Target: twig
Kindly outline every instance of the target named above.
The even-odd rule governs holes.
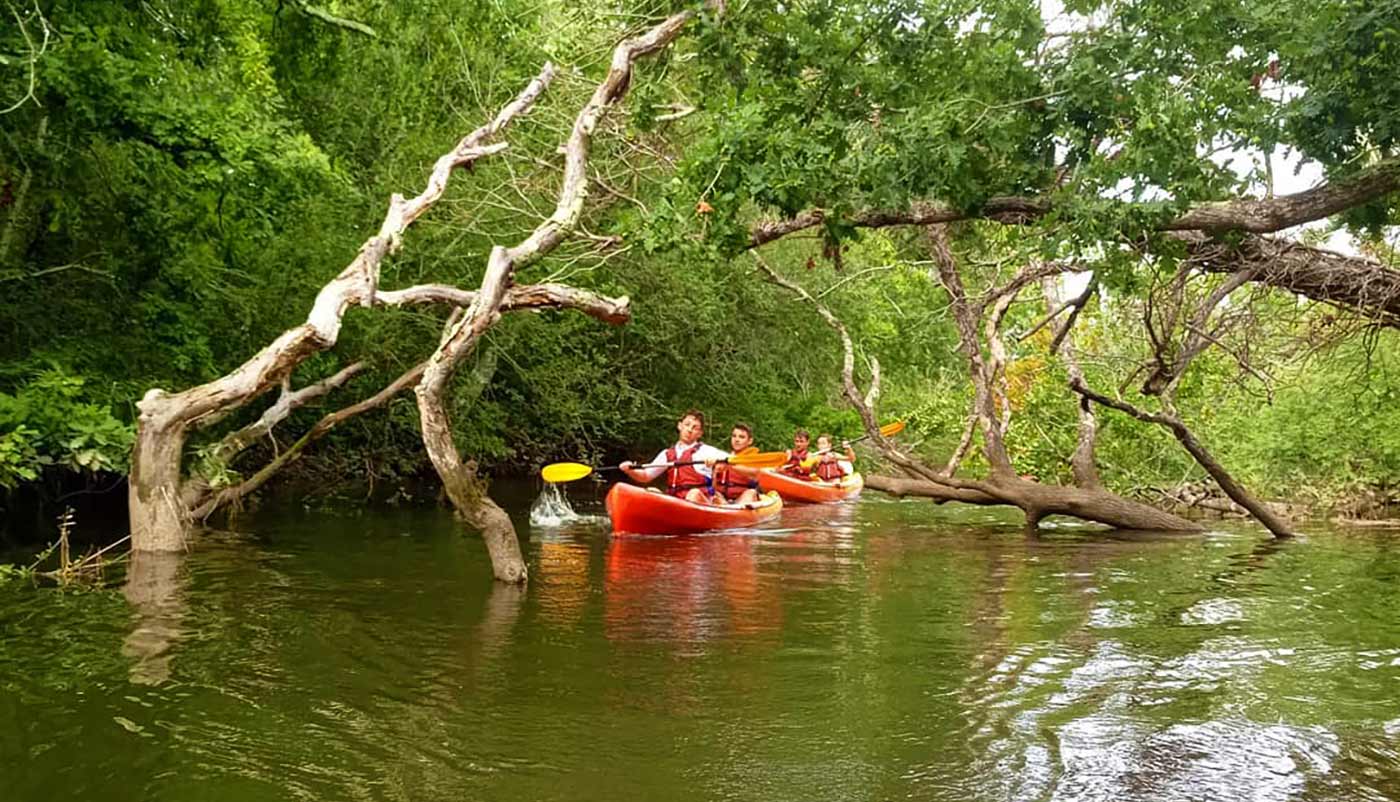
[[[335,16],[325,9],[311,4],[305,0],[297,3],[297,7],[302,13],[332,25],[344,28],[364,34],[373,38],[378,38],[376,31],[368,25],[357,21]]]
[[[43,32],[43,41],[36,47],[23,18],[15,7],[7,2],[11,12],[19,25],[19,29],[29,49],[29,55],[25,60],[28,67],[28,83],[25,95],[10,106],[0,111],[0,115],[7,114],[17,110],[32,99],[36,105],[42,106],[35,94],[37,78],[37,63],[47,50],[52,31],[42,13],[36,0],[34,10]]]

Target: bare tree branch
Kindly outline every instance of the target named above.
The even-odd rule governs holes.
[[[308,16],[318,19],[329,24],[364,34],[374,38],[379,37],[374,29],[363,23],[334,15],[322,7],[313,5],[307,0],[298,0],[296,6],[300,11]]]
[[[19,26],[19,30],[29,51],[24,60],[28,70],[27,88],[25,94],[8,107],[0,110],[0,115],[8,114],[17,110],[32,100],[36,106],[42,106],[35,94],[39,61],[46,52],[53,32],[35,0],[33,16],[38,20],[42,33],[42,41],[36,45],[27,26],[25,17],[12,5],[6,3]]]
[[[1169,430],[1230,498],[1246,510],[1277,537],[1288,537],[1294,534],[1288,524],[1276,515],[1264,504],[1257,500],[1227,472],[1204,447],[1180,418],[1166,405],[1168,412],[1154,413],[1143,410],[1125,401],[1108,397],[1094,391],[1087,386],[1082,379],[1071,380],[1071,389],[1085,398],[1129,415],[1143,421],[1163,426]]]
[[[254,422],[226,436],[215,448],[212,455],[218,461],[227,464],[258,440],[270,433],[274,426],[284,420],[295,410],[318,399],[344,384],[364,370],[365,362],[355,362],[323,380],[294,391],[285,386],[277,401],[272,405]]]
[[[568,233],[577,227],[587,195],[587,167],[592,135],[606,113],[627,93],[635,60],[667,48],[694,14],[689,11],[672,15],[643,34],[618,44],[613,53],[610,69],[576,117],[565,150],[564,175],[555,210],[548,219],[514,247],[493,247],[476,297],[427,362],[427,366],[416,389],[423,440],[431,460],[454,507],[481,532],[490,554],[494,573],[498,580],[515,583],[526,581],[527,573],[513,525],[504,511],[489,498],[476,478],[474,464],[464,464],[453,439],[443,395],[458,365],[482,336],[501,316],[505,299],[517,273],[555,249]]]
[[[487,144],[488,140],[532,105],[553,77],[553,67],[547,64],[539,76],[490,122],[468,135],[450,152],[439,159],[424,191],[410,202],[394,194],[379,233],[364,243],[357,257],[320,291],[305,323],[287,331],[246,362],[220,379],[172,395],[152,388],[137,405],[139,412],[136,441],[129,478],[129,511],[134,549],[166,551],[183,549],[190,509],[179,501],[183,497],[181,465],[189,428],[220,418],[281,383],[310,355],[335,346],[343,314],[351,304],[373,305],[382,258],[397,247],[404,229],[441,197],[451,170],[503,149],[504,144]]]

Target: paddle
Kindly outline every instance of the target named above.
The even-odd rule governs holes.
[[[905,421],[896,421],[880,427],[879,432],[883,437],[891,437],[903,431],[906,427]],[[809,467],[815,464],[816,460],[814,458],[831,451],[835,450],[834,445],[832,448],[824,449],[814,452],[803,463],[804,467]],[[870,438],[869,433],[853,440],[847,441],[850,445]]]
[[[585,477],[593,473],[620,469],[620,465],[607,466],[597,468],[579,463],[554,463],[543,468],[541,474],[546,482],[559,483],[574,481]],[[756,447],[751,447],[724,460],[734,465],[757,468],[767,468],[781,466],[786,460],[786,452],[759,452]],[[689,461],[657,465],[635,464],[636,468],[669,467],[703,464],[703,461]]]

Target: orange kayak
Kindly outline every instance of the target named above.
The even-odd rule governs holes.
[[[606,505],[615,533],[654,534],[683,534],[749,526],[774,517],[780,513],[783,503],[779,494],[767,494],[756,502],[741,506],[715,506],[695,504],[663,493],[624,483],[616,483],[606,496]]]
[[[790,476],[771,469],[758,471],[759,488],[765,493],[776,492],[786,501],[804,503],[826,503],[839,501],[857,496],[863,488],[863,480],[859,472],[844,477],[840,483],[803,479]]]

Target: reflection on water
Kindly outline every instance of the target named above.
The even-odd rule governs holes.
[[[119,592],[68,594],[0,585],[0,753],[7,799],[429,799],[1102,800],[1117,799],[1380,800],[1400,797],[1400,535],[1324,531],[1283,544],[1246,529],[1190,537],[1096,532],[1065,526],[1032,536],[999,514],[872,497],[855,504],[793,508],[768,529],[688,537],[611,537],[589,487],[570,489],[582,515],[556,525],[523,527],[532,580],[524,589],[493,583],[481,543],[460,536],[445,510],[345,515],[267,510],[187,556],[139,555]]]
[[[171,651],[181,634],[180,624],[186,609],[184,597],[185,575],[183,569],[185,557],[184,552],[134,552],[131,557],[123,594],[132,608],[134,627],[123,643],[122,654],[134,660],[130,673],[130,681],[137,684],[157,685],[170,678]]]
[[[628,536],[611,538],[607,548],[603,583],[605,600],[604,633],[611,640],[652,640],[688,643],[720,640],[778,630],[782,623],[782,610],[776,587],[759,582],[754,537],[739,535],[706,535],[677,537],[650,537]]]

